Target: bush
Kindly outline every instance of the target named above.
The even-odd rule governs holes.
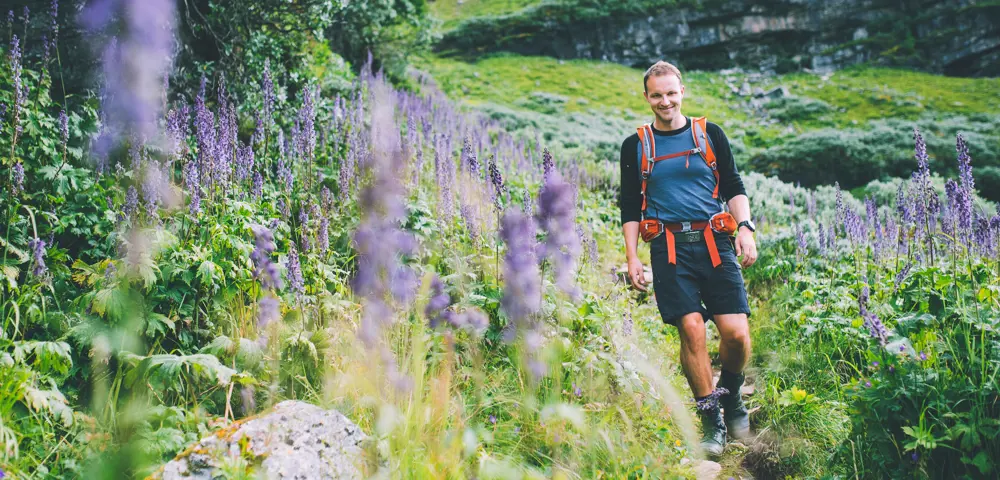
[[[900,120],[871,121],[866,128],[844,129],[829,128],[806,133],[793,138],[782,145],[770,148],[750,159],[750,166],[756,171],[808,186],[839,182],[844,189],[851,189],[862,186],[874,180],[883,180],[893,177],[907,177],[915,167],[912,137],[914,127],[919,128],[926,141],[932,171],[944,175],[956,173],[955,152],[955,134],[962,133],[966,140],[975,166],[1000,166],[1000,150],[995,147],[1000,139],[1000,115],[978,115],[973,117],[955,116],[936,121],[927,116],[916,122]]]
[[[812,99],[808,97],[788,96],[769,101],[765,106],[770,116],[783,122],[805,121],[814,120],[832,111],[832,107],[827,103],[821,100]]]

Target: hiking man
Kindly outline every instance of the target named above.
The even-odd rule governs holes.
[[[743,439],[750,435],[748,413],[741,399],[742,373],[751,353],[748,320],[750,312],[741,270],[754,264],[757,254],[749,202],[725,133],[717,124],[684,116],[681,112],[685,91],[680,71],[672,64],[661,61],[649,68],[644,75],[644,96],[655,116],[652,124],[641,127],[621,144],[621,190],[619,199],[630,279],[634,289],[647,290],[642,264],[636,253],[639,236],[649,242],[655,295],[662,320],[678,328],[681,342],[680,363],[696,400],[704,435],[700,445],[709,455],[718,456],[723,452],[728,431],[733,438]],[[706,345],[706,321],[713,319],[720,334],[721,375],[716,388]],[[723,201],[728,204],[729,213],[724,212]]]

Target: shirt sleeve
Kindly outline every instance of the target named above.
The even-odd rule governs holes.
[[[738,170],[732,153],[730,144],[724,131],[716,124],[709,122],[706,129],[711,140],[719,171],[719,192],[721,197],[728,201],[738,195],[746,195],[746,191],[741,177]]]
[[[619,205],[622,225],[628,222],[637,222],[641,220],[641,210],[642,206],[641,185],[638,164],[638,135],[632,135],[624,141],[621,147],[620,167],[621,177],[621,188],[619,194]]]

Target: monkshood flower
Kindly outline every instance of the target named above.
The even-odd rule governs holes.
[[[529,192],[526,189],[523,193],[522,204],[522,211],[525,215],[529,216],[533,216],[533,203],[532,198]]]
[[[549,180],[554,169],[554,165],[553,156],[547,148],[543,150],[542,158],[543,178],[543,187]]]
[[[287,268],[290,287],[291,291],[300,297],[305,293],[304,285],[304,280],[299,259],[298,252],[294,245],[290,245],[286,268]]]
[[[913,265],[913,262],[908,262],[904,267],[904,268],[899,271],[895,277],[894,286],[894,293],[898,292],[903,282],[907,277]]]
[[[276,248],[273,233],[268,227],[259,224],[255,224],[250,226],[255,238],[255,247],[250,257],[254,264],[254,275],[261,283],[262,288],[267,289],[282,289],[282,281],[278,267],[271,260],[270,255]]]
[[[236,165],[235,172],[237,180],[242,182],[246,180],[254,170],[255,156],[254,151],[251,145],[246,145],[238,147],[236,159]]]
[[[912,209],[906,195],[906,182],[900,182],[897,189],[896,204],[897,213],[902,222],[907,225],[913,222],[912,214]]]
[[[264,328],[269,324],[280,319],[280,307],[278,299],[277,299],[269,293],[260,299],[258,306],[258,325],[260,328]]]
[[[186,153],[187,146],[186,139],[189,134],[189,125],[190,107],[186,104],[170,110],[167,115],[167,138],[168,142],[167,154],[171,159],[175,159],[179,158]]]
[[[36,237],[28,242],[33,254],[33,261],[32,274],[37,277],[43,276],[47,271],[47,267],[44,261],[46,241]]]
[[[579,288],[575,285],[576,264],[581,251],[580,238],[576,235],[575,222],[575,193],[572,185],[562,180],[558,172],[554,172],[545,187],[539,194],[537,220],[546,234],[546,240],[541,254],[551,262],[557,286],[573,298],[577,298],[580,294]]]
[[[495,208],[499,211],[502,210],[503,205],[502,201],[504,192],[506,192],[507,188],[504,183],[504,179],[500,173],[495,161],[495,157],[491,156],[488,162],[488,167],[492,188],[491,192],[493,199]]]
[[[881,345],[885,345],[888,338],[888,331],[874,312],[866,311],[863,316],[864,318],[864,324],[869,330],[871,336],[879,341]]]
[[[825,256],[827,248],[827,245],[825,231],[823,224],[820,222],[818,225],[816,232],[816,236],[818,252],[819,256]]]
[[[299,112],[298,120],[301,124],[301,131],[299,137],[299,149],[305,161],[312,162],[317,142],[317,138],[315,128],[315,117],[314,96],[318,94],[315,88],[307,87],[303,92],[303,105]]]
[[[318,245],[320,252],[324,254],[328,251],[329,247],[329,220],[325,215],[321,219],[320,224],[317,235],[317,239]]]
[[[98,2],[90,2],[80,15],[82,26],[92,33],[104,32],[108,36],[117,35],[119,48],[106,49],[103,61],[105,91],[109,94],[104,96],[102,103],[106,113],[111,113],[107,118],[120,126],[111,131],[129,131],[138,134],[140,138],[155,138],[157,122],[160,116],[163,74],[170,66],[174,49],[175,3],[171,0],[107,0]]]
[[[504,258],[504,293],[501,304],[505,312],[514,322],[515,326],[526,324],[539,309],[541,304],[541,282],[539,270],[535,255],[536,231],[535,221],[516,210],[508,210],[502,219],[501,238],[506,243],[507,249]]]
[[[626,310],[623,320],[623,335],[629,338],[632,334],[634,329],[634,324],[632,316],[630,310]]]
[[[198,215],[201,211],[200,181],[199,176],[199,169],[196,162],[192,160],[184,164],[183,169],[183,174],[186,187],[190,195],[189,211],[191,215]]]
[[[124,212],[127,218],[134,222],[135,220],[135,216],[138,210],[138,204],[139,202],[138,193],[135,186],[130,186],[126,194],[124,208]]]
[[[68,143],[69,135],[68,118],[65,110],[61,110],[58,118],[60,130],[60,137],[62,150],[65,155],[67,143]]]
[[[460,207],[460,213],[467,230],[471,239],[476,242],[480,236],[479,219],[474,209],[470,204],[463,203]]]
[[[22,191],[23,191],[23,185],[25,177],[25,171],[22,163],[19,159],[14,165],[12,169],[12,187],[13,191],[12,194],[16,195]]]
[[[962,134],[960,132],[956,137],[956,150],[958,154],[958,160],[959,178],[963,189],[967,190],[970,194],[974,192],[975,186],[968,146]]]
[[[273,82],[270,69],[270,60],[268,57],[265,61],[261,84],[261,89],[263,97],[263,117],[264,121],[268,127],[273,123],[273,111],[276,98]]]
[[[435,328],[445,319],[443,315],[452,302],[450,295],[445,290],[445,285],[437,275],[434,275],[431,282],[430,289],[430,293],[431,297],[425,307],[424,314],[428,321],[431,328]]]

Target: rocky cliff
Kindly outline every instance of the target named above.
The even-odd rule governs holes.
[[[1000,76],[1000,4],[994,0],[962,0],[945,2],[918,0],[769,0],[754,2],[739,0],[631,0],[608,2],[589,0],[566,0],[538,5],[506,16],[473,18],[443,36],[436,49],[443,53],[472,56],[501,51],[566,58],[600,59],[643,68],[662,58],[690,69],[716,70],[735,66],[784,72],[806,68],[818,71],[827,71],[862,62],[909,67],[957,76]]]

